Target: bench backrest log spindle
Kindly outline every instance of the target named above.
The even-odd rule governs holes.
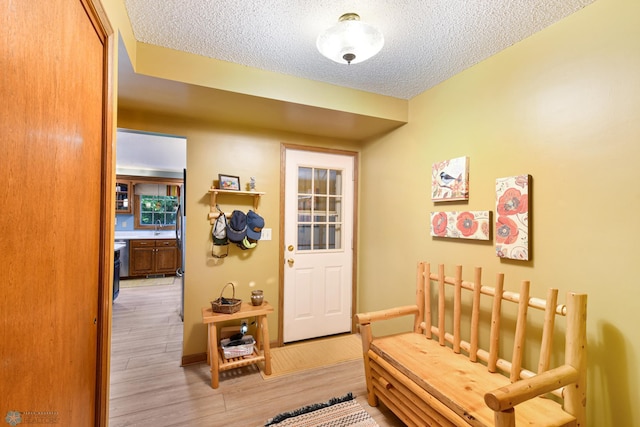
[[[437,273],[433,272],[429,263],[419,263],[416,284],[416,300],[418,307],[413,329],[429,339],[436,339],[441,346],[449,345],[453,352],[466,354],[472,363],[483,362],[490,373],[501,371],[513,383],[551,370],[552,352],[557,317],[566,317],[565,365],[573,367],[584,380],[565,390],[564,386],[550,393],[564,400],[567,411],[575,415],[579,425],[584,425],[585,414],[584,403],[586,396],[586,343],[584,338],[571,340],[567,337],[585,337],[586,304],[586,295],[568,293],[566,306],[558,303],[558,289],[548,289],[546,299],[530,297],[530,281],[522,282],[518,293],[504,290],[504,277],[502,273],[497,274],[494,287],[482,285],[482,268],[475,267],[473,282],[463,281],[462,266],[456,266],[454,276],[446,276],[444,265],[438,265]],[[527,337],[527,320],[529,309],[542,310],[544,314],[541,337],[536,339],[540,347],[538,358],[532,363],[537,365],[532,370],[522,365],[525,360]],[[501,336],[508,327],[513,340],[511,358],[501,357]],[[491,299],[490,324],[483,325],[483,306],[488,307],[487,298]],[[488,350],[481,348],[480,338],[484,329],[489,329]],[[516,311],[515,326],[503,316],[506,311],[510,316]],[[462,321],[468,318],[470,323],[467,328]],[[468,331],[468,337],[463,336],[463,331]],[[452,289],[446,292],[449,285]]]

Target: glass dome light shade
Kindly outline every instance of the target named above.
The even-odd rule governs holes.
[[[382,48],[384,44],[384,38],[381,32],[376,28],[369,24],[361,22],[358,15],[354,13],[349,13],[341,16],[337,23],[320,34],[317,39],[316,45],[321,54],[330,59],[338,63],[345,64],[354,64],[365,61],[378,53]]]

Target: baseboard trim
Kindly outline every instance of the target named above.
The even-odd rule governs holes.
[[[181,362],[181,366],[185,366],[203,363],[207,363],[207,354],[205,351],[204,353],[200,353],[189,355],[182,356]]]

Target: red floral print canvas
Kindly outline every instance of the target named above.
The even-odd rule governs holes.
[[[489,240],[490,236],[490,226],[489,211],[462,211],[460,212],[452,211],[450,212],[431,212],[431,219],[430,232],[431,236],[453,238],[481,240]]]
[[[495,223],[496,245],[496,253],[498,257],[519,260],[529,260],[529,191],[530,175],[519,175],[496,179],[496,219]]]
[[[437,202],[441,201],[469,200],[468,167],[468,157],[460,157],[435,163],[432,166],[432,200]]]

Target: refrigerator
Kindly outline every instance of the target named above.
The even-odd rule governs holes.
[[[180,187],[179,203],[176,216],[176,239],[181,259],[180,267],[176,270],[176,275],[179,279],[181,290],[180,317],[184,321],[184,296],[185,276],[186,230],[186,168],[183,172],[183,183]]]

